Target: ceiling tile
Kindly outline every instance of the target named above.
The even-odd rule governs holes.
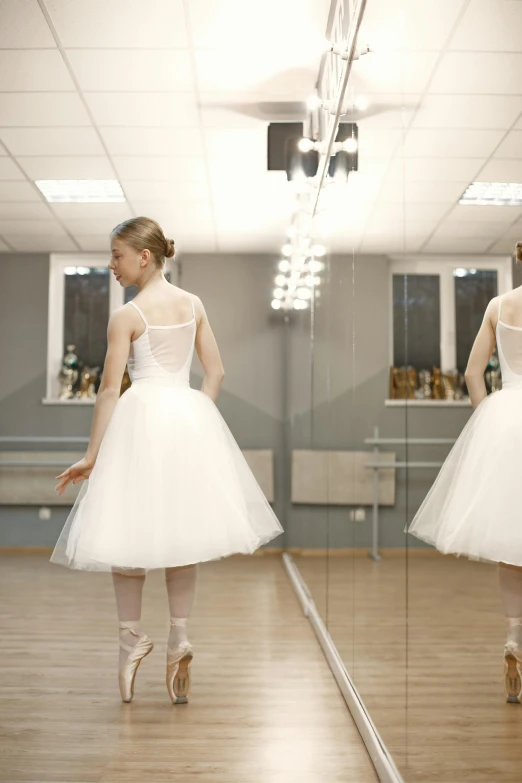
[[[272,95],[274,99],[278,96],[290,94],[293,101],[305,98],[313,89],[317,76],[317,70],[320,59],[314,56],[309,66],[299,65],[292,61],[282,62],[281,56],[273,56],[272,46],[270,57],[259,58],[250,53],[250,56],[241,59],[240,68],[237,61],[241,56],[234,47],[229,49],[220,49],[196,50],[195,56],[198,84],[202,92],[244,92],[255,93],[265,98]]]
[[[27,202],[40,202],[44,199],[36,187],[32,183],[20,181],[0,181],[0,201]]]
[[[0,122],[4,127],[27,126],[49,127],[56,126],[72,127],[77,126],[90,126],[91,122],[79,95],[72,93],[0,93]]]
[[[51,156],[47,157],[37,156],[28,157],[20,156],[18,160],[28,177],[33,180],[44,179],[116,179],[116,174],[109,159],[105,157],[87,157]]]
[[[463,4],[463,0],[437,0],[437,13],[433,13],[433,4],[431,0],[401,0],[392,4],[387,0],[373,0],[367,4],[358,41],[368,41],[372,48],[379,50],[388,50],[393,47],[397,49],[428,50],[441,50],[447,41]]]
[[[517,182],[522,183],[522,159],[517,160],[507,159],[499,159],[495,158],[486,163],[477,176],[476,181],[495,182]]]
[[[53,214],[46,203],[30,202],[4,202],[0,201],[0,220],[7,220],[11,219],[20,220],[29,220],[38,219],[45,220],[53,218]]]
[[[471,182],[484,163],[482,158],[459,158],[442,160],[438,158],[421,158],[395,158],[390,172],[399,183],[403,178],[407,181],[454,182]]]
[[[159,222],[162,226],[167,225],[182,229],[187,225],[198,219],[199,214],[202,216],[201,225],[209,225],[212,216],[210,202],[202,201],[196,204],[190,202],[186,203],[182,200],[176,201],[147,201],[138,199],[133,201],[134,212],[138,215],[142,215],[150,217]]]
[[[516,206],[485,206],[457,204],[453,209],[447,219],[458,221],[464,220],[476,223],[485,221],[492,222],[504,222],[508,225],[512,223],[522,215],[522,207]]]
[[[107,257],[109,257],[111,251],[110,246],[110,236],[107,234],[81,236],[83,235],[75,234],[75,239],[83,252],[103,252],[107,253]]]
[[[69,49],[67,53],[80,87],[83,91],[120,92],[146,92],[150,90],[157,92],[192,91],[194,87],[190,58],[188,50],[142,50],[133,48],[105,50],[101,49]],[[164,101],[169,101],[171,96],[163,96]]]
[[[147,180],[151,181],[172,180],[176,183],[189,181],[204,182],[206,178],[206,169],[203,157],[185,156],[179,156],[174,157],[156,156],[139,157],[135,156],[116,156],[112,158],[119,176],[125,180]]]
[[[152,121],[156,127],[183,127],[188,128],[198,126],[199,120],[195,97],[191,94],[181,93],[166,94],[149,92],[141,93],[92,93],[85,93],[85,99],[91,110],[97,124],[101,126],[140,127],[150,126]]]
[[[292,62],[297,66],[307,64],[319,65],[329,13],[329,3],[319,0],[267,0],[262,3],[243,3],[236,0],[221,0],[217,3],[207,0],[191,0],[189,6],[194,47],[206,49],[212,48],[228,50],[236,60],[238,69],[242,67],[244,58],[259,55],[266,58],[266,46],[269,41],[270,56],[282,64]],[[241,31],[249,31],[250,35],[241,35]]]
[[[477,93],[499,95],[520,94],[520,80],[522,73],[522,53],[489,52],[447,52],[438,67],[428,91],[433,94],[440,93],[450,94],[455,93],[464,94]]]
[[[113,221],[113,227],[117,224],[127,219],[132,216],[128,202],[122,203],[54,203],[49,205],[55,215],[62,220],[74,219],[85,220],[109,219]]]
[[[367,129],[399,129],[403,131],[408,127],[421,100],[422,95],[413,93],[409,94],[392,93],[388,94],[370,94],[368,108],[363,111],[357,112],[352,115],[348,114],[343,117],[344,121],[358,121],[360,134]]]
[[[169,181],[158,181],[128,180],[122,179],[121,183],[128,199],[132,201],[135,199],[143,201],[207,201],[209,197],[208,188],[206,184],[202,182],[184,182],[180,188],[176,183]]]
[[[494,158],[501,158],[522,159],[522,131],[514,130],[508,133],[494,153]]]
[[[404,51],[394,52],[388,51],[373,51],[355,63],[350,77],[350,89],[359,95],[367,95],[371,98],[371,93],[421,93],[425,90],[438,57],[438,51],[418,51],[412,52]]]
[[[90,127],[66,128],[54,127],[50,128],[0,128],[0,138],[5,142],[12,155],[104,155],[104,149],[94,128]]]
[[[198,128],[112,127],[102,127],[100,131],[109,151],[113,155],[135,155],[139,156],[154,155],[204,155],[203,136]]]
[[[77,244],[67,236],[45,236],[18,235],[6,234],[5,238],[7,242],[14,247],[17,252],[54,252],[75,251],[79,250]]]
[[[11,158],[7,157],[0,157],[0,180],[25,180],[25,177],[23,173]]]
[[[462,237],[452,237],[440,236],[434,235],[422,248],[423,252],[428,252],[467,253],[484,253],[492,242],[491,238],[471,236],[466,238]]]
[[[24,220],[0,220],[0,235],[20,235],[43,236],[66,236],[66,233],[60,224],[51,217],[47,220],[32,220],[28,221]]]
[[[205,128],[257,129],[266,127],[270,117],[263,116],[256,107],[253,101],[234,102],[232,97],[223,100],[210,93],[201,93],[201,113],[202,123]],[[300,117],[295,121],[300,121]]]
[[[490,0],[471,0],[451,42],[450,48],[458,50],[493,51],[507,51],[522,52],[522,42],[520,34],[522,27],[522,4],[517,0],[495,0],[493,7]]]
[[[24,0],[3,0],[0,4],[0,48],[16,49],[29,48],[56,48],[56,44],[43,14],[38,4]]]
[[[115,225],[114,221],[109,217],[94,219],[64,219],[63,222],[66,228],[71,234],[85,236],[96,235],[105,237],[105,246],[108,247],[110,243],[110,234]]]
[[[513,241],[505,238],[499,240],[489,248],[488,253],[495,254],[495,253],[511,255],[513,254],[515,249]],[[521,236],[522,239],[522,233]]]
[[[508,129],[522,111],[522,97],[516,96],[488,95],[427,95],[413,120],[412,127],[419,128],[463,128]]]
[[[379,196],[379,200],[388,202],[427,203],[445,203],[448,207],[457,201],[468,186],[468,180],[459,182],[434,181],[408,181],[401,183],[393,179],[384,183],[383,187]]]
[[[503,137],[504,131],[498,130],[466,129],[467,130],[438,128],[437,130],[412,128],[407,133],[404,143],[400,147],[401,155],[405,157],[456,158],[464,157],[471,158],[488,158]]]
[[[478,221],[473,223],[471,229],[469,221],[446,220],[437,228],[437,235],[449,237],[469,237],[471,233],[475,237],[484,237],[489,238],[502,236],[506,227],[504,222],[487,221],[483,222]]]
[[[187,47],[187,41],[182,0],[148,0],[146,9],[141,0],[76,0],[46,0],[46,5],[64,47],[155,49],[179,47]]]
[[[75,91],[75,87],[60,52],[56,49],[24,50],[0,50],[0,91],[7,92],[42,91],[48,92]]]

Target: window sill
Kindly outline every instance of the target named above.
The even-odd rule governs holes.
[[[79,406],[77,407],[85,406],[94,405],[97,399],[79,398],[64,399],[46,398],[41,398],[41,404],[48,405]]]
[[[437,407],[441,408],[454,407],[460,408],[465,407],[471,407],[471,402],[469,396],[460,400],[448,400],[444,399],[440,400],[434,399],[427,399],[423,400],[413,399],[385,399],[385,407]]]

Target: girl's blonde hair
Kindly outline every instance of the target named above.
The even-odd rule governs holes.
[[[118,238],[125,242],[138,252],[147,249],[151,252],[158,267],[162,266],[166,258],[170,258],[174,256],[175,250],[174,240],[166,238],[162,229],[158,223],[152,219],[140,216],[142,217],[131,218],[117,225],[111,232],[111,238]]]
[[[515,252],[516,259],[517,263],[518,263],[522,262],[522,241],[520,241],[516,243]]]

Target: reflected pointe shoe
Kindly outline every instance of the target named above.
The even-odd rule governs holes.
[[[119,685],[122,701],[127,703],[132,700],[134,693],[134,682],[138,667],[141,662],[152,650],[154,645],[147,635],[137,633],[135,629],[139,622],[119,622],[119,629],[126,631],[139,638],[136,644],[132,646],[127,644],[120,639],[119,643],[121,648],[129,653],[124,664],[120,667],[118,677]]]
[[[193,658],[193,648],[191,644],[188,640],[184,640],[175,647],[171,648],[167,645],[167,665],[166,682],[168,692],[173,704],[187,703],[190,686],[190,665]],[[171,625],[185,625],[186,621],[173,621],[171,618]]]
[[[522,618],[514,617],[506,618],[508,633],[508,639],[505,645],[504,652],[505,689],[506,699],[508,703],[520,703],[522,692],[522,650],[517,642],[520,638],[522,623]]]
[[[504,651],[505,690],[507,703],[520,703],[520,698],[522,694],[522,662],[518,645],[512,641],[508,641],[505,646]]]

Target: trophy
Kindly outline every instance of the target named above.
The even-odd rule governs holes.
[[[80,374],[80,387],[76,394],[77,398],[88,399],[95,399],[96,395],[95,386],[100,368],[101,367],[90,367],[86,365],[82,367]]]
[[[432,397],[431,382],[431,374],[429,370],[419,370],[419,387],[418,394],[416,395],[418,399],[429,399]]]
[[[443,385],[442,378],[441,369],[437,367],[433,367],[433,399],[445,399],[445,390]]]
[[[75,396],[73,388],[78,378],[79,373],[78,366],[78,356],[74,353],[75,345],[70,343],[67,347],[67,351],[63,358],[61,368],[58,377],[60,386],[59,399],[70,399]]]

